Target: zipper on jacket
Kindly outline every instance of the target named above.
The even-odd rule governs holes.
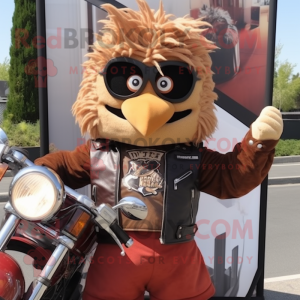
[[[191,192],[191,224],[195,223],[194,222],[194,208],[193,203],[195,196],[195,189],[192,189]]]
[[[192,171],[188,171],[188,172],[181,176],[182,177],[176,178],[174,180],[174,190],[177,190],[178,188],[178,183],[190,176],[193,172]]]
[[[115,205],[117,205],[119,196],[120,180],[120,157],[121,155],[119,150],[116,145],[116,147],[115,148],[118,154],[117,164],[116,168],[117,166],[117,178],[115,186]],[[117,215],[117,221],[120,226],[120,221],[119,212]]]
[[[165,174],[164,189],[163,204],[163,208],[162,221],[161,232],[160,243],[163,244],[164,244],[164,236],[163,238],[164,232],[164,225],[165,209],[165,204],[167,189],[167,156],[168,152],[166,152],[165,155]]]

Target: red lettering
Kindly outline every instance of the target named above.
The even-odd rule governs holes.
[[[232,149],[231,147],[232,151],[237,143],[238,145],[238,142],[236,138],[233,138],[232,143]]]
[[[47,40],[47,46],[51,49],[60,49],[62,48],[61,44],[62,36],[61,32],[61,28],[57,28],[57,36],[50,36]],[[56,41],[56,45],[55,43],[53,46],[52,41]]]
[[[245,70],[245,74],[251,74],[251,70],[252,72],[251,68],[246,67]]]
[[[126,264],[131,264],[131,262],[129,258],[128,257],[127,255],[126,258]]]
[[[247,259],[249,260],[249,264],[250,264],[253,257],[250,257],[250,259],[247,255]]]
[[[29,36],[29,32],[25,29],[16,29],[15,32],[15,46],[18,50],[20,47],[21,42],[22,44],[25,48],[30,48],[29,44],[25,41],[27,40]]]
[[[38,36],[34,37],[32,41],[33,47],[35,47],[37,49],[41,49],[45,47],[45,42],[46,44],[45,38],[41,36]]]
[[[218,150],[222,152],[227,152],[231,149],[231,145],[229,139],[225,138],[222,138],[218,140],[217,145]],[[222,142],[226,142],[227,145],[226,148],[222,148],[221,145]]]
[[[211,264],[212,264],[214,257],[215,256],[211,257],[208,256],[209,259]]]
[[[247,231],[248,231],[248,237],[249,239],[253,239],[253,233],[252,222],[251,220],[247,220],[245,223],[244,228],[242,229],[239,221],[238,220],[234,220],[233,223],[233,228],[232,239],[236,239],[237,235],[237,231],[238,231],[241,238],[244,239]]]
[[[181,256],[181,260],[185,265],[186,261],[187,263],[188,257],[185,257],[185,258]]]
[[[70,74],[78,74],[78,69],[76,66],[74,70],[72,66],[70,68]]]
[[[113,74],[114,75],[118,73],[118,68],[115,66],[113,66],[110,70],[111,74]],[[115,72],[112,70],[117,70]]]
[[[197,221],[197,225],[199,229],[200,227],[203,224],[209,225],[210,221],[206,219],[202,219],[202,220]],[[209,235],[208,234],[204,235],[203,236],[200,232],[200,230],[199,230],[196,232],[196,236],[201,239],[209,239]]]
[[[240,35],[240,49],[246,49],[247,46],[249,47],[247,49],[253,49],[254,47],[258,49],[261,49],[261,37],[260,32],[254,32],[250,30],[248,31],[244,31],[245,34]]]
[[[235,67],[234,69],[234,73],[235,75],[240,73],[241,69],[240,67],[239,69]]]
[[[148,260],[149,265],[150,264],[154,264],[155,262],[155,257],[149,257]]]
[[[237,37],[237,32],[235,30],[228,28],[224,28],[218,35],[218,40],[221,47],[226,49],[230,49],[234,48],[237,43],[238,39],[233,39],[228,45],[224,40],[224,36],[231,33],[231,36],[235,37],[236,35]]]
[[[109,264],[113,264],[115,261],[113,257],[111,256],[107,258],[107,263]]]
[[[221,67],[217,68],[219,67],[214,67],[217,69],[217,73],[215,74],[219,74],[219,72],[222,67],[221,65]]]
[[[226,260],[228,264],[232,264],[232,257],[231,256],[226,259]],[[229,260],[230,258],[230,262]]]
[[[140,264],[144,264],[142,263],[146,261],[147,263],[147,258],[143,256],[141,256],[140,263]]]
[[[132,75],[136,74],[135,67],[136,66],[132,66],[131,68],[131,72],[130,75]]]
[[[212,71],[210,67],[206,67],[206,74],[212,74]]]
[[[192,66],[189,68],[188,69],[189,74],[193,74],[191,73],[193,72],[195,68]]]
[[[259,67],[255,67],[256,71],[257,69],[257,74],[261,73],[260,72],[261,67],[262,68],[260,65]]]
[[[164,257],[160,256],[159,257],[159,264],[164,264]]]
[[[79,263],[78,262],[79,265],[83,263],[85,260],[85,258],[83,257],[81,257]]]
[[[212,141],[216,141],[216,139],[214,138],[207,138],[204,142],[204,147],[208,147],[209,146],[209,142]],[[211,151],[215,151],[215,149],[211,149],[213,150],[209,150]]]
[[[212,225],[212,226],[211,230],[214,237],[216,238],[219,234],[218,234],[216,229],[218,225],[224,225],[226,230],[226,237],[228,237],[230,233],[231,229],[230,230],[230,225],[226,220],[218,219],[220,220],[216,220]]]
[[[77,138],[77,146],[84,145],[86,142],[85,138]]]

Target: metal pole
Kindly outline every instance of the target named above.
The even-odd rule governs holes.
[[[49,135],[48,112],[48,103],[47,80],[47,75],[44,81],[41,76],[38,76],[38,84],[39,106],[40,130],[40,155],[43,156],[49,153]],[[46,31],[45,8],[45,0],[36,0],[36,16],[37,36],[42,38],[46,41]],[[45,62],[47,58],[46,51],[46,42],[45,47],[40,47],[37,50],[38,57],[37,58],[39,68],[47,67],[47,63],[45,66]]]
[[[273,86],[274,70],[275,49],[276,31],[277,5],[277,0],[272,0],[274,1],[270,1],[269,22],[268,50],[267,57],[267,71],[266,86],[270,88],[266,90],[266,97],[267,105],[272,105]],[[264,283],[265,261],[265,250],[266,228],[267,200],[267,195],[268,179],[266,178],[261,187],[261,200],[260,223],[259,250],[258,265],[258,269],[261,270],[261,276],[257,284],[256,297],[264,297]]]
[[[0,232],[0,251],[5,251],[7,244],[10,241],[11,237],[15,231],[20,221],[20,219],[14,215],[12,214],[7,220],[2,228]]]
[[[68,249],[66,246],[59,244],[53,253],[51,257],[47,263],[42,271],[38,280],[39,281],[33,291],[31,296],[30,296],[29,300],[40,300],[42,297],[47,288],[47,285],[43,283],[43,280],[47,282],[50,282],[53,276],[60,265],[65,256],[68,251]]]

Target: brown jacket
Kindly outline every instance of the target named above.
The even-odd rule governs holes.
[[[267,175],[272,164],[275,151],[275,147],[278,142],[273,140],[265,141],[258,141],[253,138],[249,129],[242,142],[237,144],[231,153],[222,154],[202,147],[202,155],[201,164],[197,165],[192,165],[191,168],[199,168],[199,184],[201,191],[221,199],[238,198],[248,193],[261,183]],[[61,151],[50,154],[36,160],[34,164],[47,166],[57,172],[66,185],[74,189],[80,188],[90,184],[90,141],[86,144],[79,146],[74,151]]]
[[[237,198],[245,195],[261,183],[266,176],[272,164],[277,141],[258,141],[254,139],[249,131],[241,143],[237,144],[232,152],[223,154],[204,148],[189,147],[170,145],[174,154],[169,157],[173,158],[178,151],[192,151],[194,161],[185,165],[185,170],[193,170],[193,178],[190,184],[185,183],[186,188],[180,188],[181,192],[171,190],[172,180],[167,184],[168,194],[159,211],[149,211],[145,224],[148,229],[155,227],[146,225],[156,219],[163,218],[162,227],[155,230],[161,230],[161,242],[167,244],[186,242],[194,237],[195,231],[195,220],[198,208],[199,190],[221,199]],[[109,150],[109,143],[116,150],[117,144],[112,141],[103,146],[99,141],[95,143],[89,143],[79,146],[73,151],[60,151],[36,160],[36,164],[44,165],[56,171],[61,177],[65,184],[75,189],[91,183],[99,190],[96,194],[102,197],[94,199],[97,206],[103,203],[115,204],[116,193],[120,187],[113,166],[113,161],[116,161],[115,150]],[[189,197],[192,186],[196,180],[197,190],[193,189],[195,195],[190,199],[193,203],[191,207],[185,199]],[[169,179],[178,175],[174,169],[169,169],[172,164],[168,167]],[[140,224],[135,224],[136,230],[147,230]],[[95,177],[95,170],[102,171]],[[131,230],[130,223],[124,229]],[[194,216],[191,221],[191,211]],[[183,240],[183,236],[190,237]],[[194,157],[200,157],[195,161]],[[200,151],[202,155],[197,155]],[[94,144],[99,145],[95,148]]]

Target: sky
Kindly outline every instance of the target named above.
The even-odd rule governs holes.
[[[300,11],[300,0],[278,0],[277,14],[276,35],[276,45],[279,41],[283,46],[279,60],[282,61],[288,60],[290,62],[297,65],[294,70],[294,73],[300,73],[300,59],[298,45],[300,48],[300,42],[296,37],[298,36],[297,29],[297,24],[300,17],[299,13]]]
[[[287,60],[292,63],[297,65],[294,70],[294,73],[300,72],[300,59],[298,46],[300,46],[300,43],[296,37],[298,36],[296,26],[297,22],[300,17],[299,13],[300,9],[300,0],[278,0],[277,20],[276,37],[276,43],[280,42],[283,46],[283,48],[279,60],[283,61]],[[14,0],[2,0],[0,3],[0,32],[1,36],[0,53],[0,62],[4,61],[5,57],[9,57],[9,52],[11,36],[12,18],[14,7]]]
[[[9,50],[11,42],[11,33],[12,21],[12,17],[14,10],[14,0],[1,0],[0,3],[0,34],[1,38],[0,49],[0,63],[3,63],[5,57],[9,58]]]

